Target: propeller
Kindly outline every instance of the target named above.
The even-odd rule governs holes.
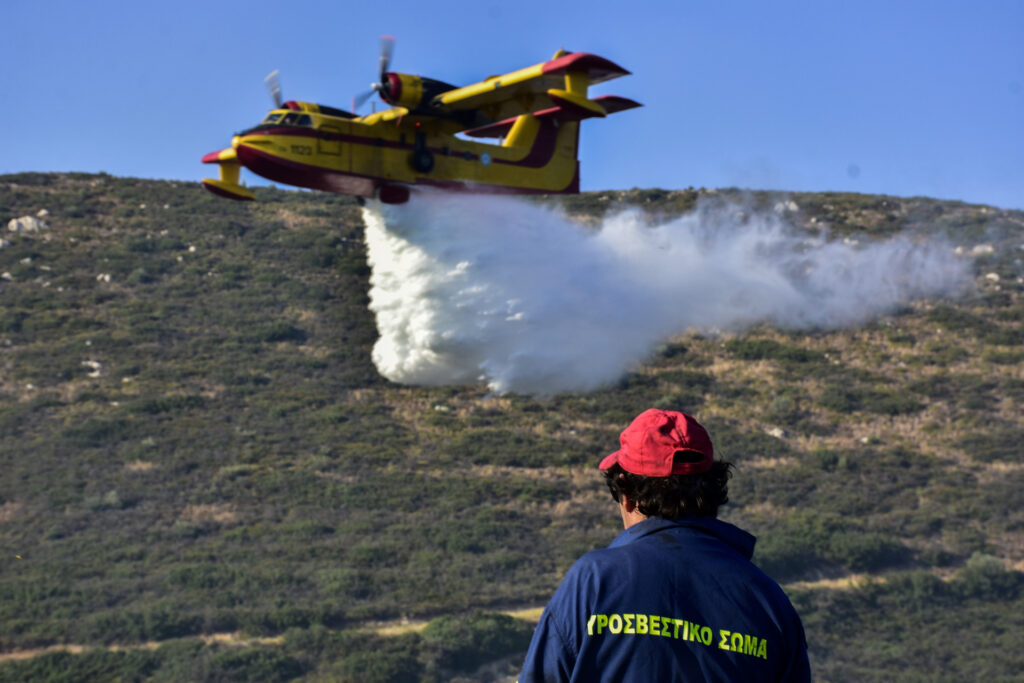
[[[379,69],[379,78],[382,83],[388,71],[394,48],[395,39],[393,36],[385,35],[381,37],[381,51],[379,59],[380,68]]]
[[[283,105],[282,93],[278,74],[278,70],[275,69],[264,78],[276,108],[280,109]]]
[[[379,76],[378,81],[370,85],[370,89],[356,96],[353,101],[353,112],[360,108],[376,93],[383,93],[385,99],[389,93],[389,86],[386,79],[394,48],[395,38],[391,36],[385,35],[381,37],[379,61]]]

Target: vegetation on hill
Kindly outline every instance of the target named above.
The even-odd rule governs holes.
[[[4,235],[0,269],[0,680],[292,680],[397,681],[484,677],[479,668],[522,656],[531,627],[497,613],[509,607],[543,605],[574,558],[612,540],[619,523],[594,467],[629,419],[648,406],[694,411],[709,427],[719,452],[739,466],[723,517],[760,536],[755,561],[785,584],[804,617],[814,666],[822,680],[1011,678],[1024,669],[1024,657],[1007,639],[1021,628],[1024,545],[1024,378],[1023,213],[949,202],[829,193],[787,195],[696,190],[589,193],[560,201],[585,223],[627,205],[641,206],[654,218],[690,211],[701,198],[786,214],[799,228],[836,236],[943,235],[975,255],[978,288],[960,301],[917,302],[856,330],[806,332],[761,327],[727,339],[684,333],[611,388],[585,395],[563,394],[548,400],[488,395],[484,387],[401,387],[380,378],[369,359],[376,332],[367,304],[368,276],[359,207],[349,197],[261,188],[254,204],[219,201],[193,184],[78,174],[0,175],[0,223],[46,209],[47,229]],[[394,636],[374,634],[374,621],[427,619],[427,628]]]

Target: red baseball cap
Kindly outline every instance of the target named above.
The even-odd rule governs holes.
[[[637,475],[653,477],[664,477],[676,474],[690,475],[703,473],[711,469],[714,457],[712,442],[706,430],[691,416],[682,412],[648,409],[642,413],[621,433],[619,450],[603,459],[599,466],[599,470],[607,470],[617,463],[626,471]],[[697,459],[675,459],[675,455],[680,452],[696,454]]]

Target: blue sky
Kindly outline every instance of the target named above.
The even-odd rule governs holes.
[[[0,151],[0,171],[105,171],[114,175],[197,180],[213,172],[198,161],[204,153],[227,145],[233,132],[257,122],[271,106],[262,77],[279,68],[285,97],[344,107],[374,79],[379,36],[387,32],[398,39],[392,69],[425,75],[460,85],[547,60],[558,47],[601,54],[634,74],[593,88],[593,94],[618,94],[639,100],[644,108],[585,123],[581,143],[583,190],[700,186],[792,190],[830,190],[932,196],[1024,209],[1024,2],[642,2],[609,1],[431,2],[228,2],[180,0],[172,3],[7,0],[0,12],[5,30],[0,46],[0,101],[9,116]]]

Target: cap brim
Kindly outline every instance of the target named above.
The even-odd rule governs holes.
[[[609,455],[602,460],[599,465],[599,470],[604,471],[608,470],[618,462],[618,458],[621,452],[622,451],[617,451]]]

